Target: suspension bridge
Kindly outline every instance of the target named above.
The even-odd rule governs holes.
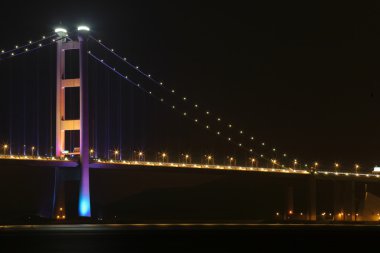
[[[7,50],[2,50],[0,56],[0,65],[31,54],[36,55],[47,48],[53,48],[56,61],[49,65],[51,72],[55,72],[55,81],[47,81],[49,92],[49,102],[44,105],[48,110],[46,114],[51,120],[42,121],[40,114],[44,111],[39,105],[33,113],[32,124],[33,132],[28,140],[30,115],[27,115],[25,96],[38,103],[43,99],[35,90],[31,97],[24,88],[24,105],[21,110],[24,114],[20,116],[24,123],[22,127],[15,125],[15,109],[10,106],[10,111],[8,134],[3,143],[0,158],[3,164],[18,164],[56,168],[58,174],[64,168],[79,168],[79,197],[78,212],[80,217],[91,217],[90,178],[90,170],[119,168],[118,169],[155,167],[186,171],[216,171],[220,173],[240,173],[263,174],[281,178],[285,181],[291,178],[303,177],[307,180],[309,193],[307,219],[316,220],[316,182],[325,180],[343,183],[349,200],[334,209],[334,216],[340,216],[344,213],[350,214],[343,219],[356,220],[361,210],[355,200],[359,198],[355,188],[365,187],[367,183],[378,184],[380,175],[362,169],[359,164],[353,164],[351,169],[344,168],[338,163],[334,163],[331,169],[323,168],[318,162],[304,163],[286,152],[282,152],[226,120],[219,114],[206,109],[200,104],[193,101],[187,96],[179,95],[175,89],[156,79],[140,67],[132,63],[93,35],[88,26],[78,26],[76,30],[70,31],[64,28],[58,28],[50,35]],[[167,108],[165,113],[181,118],[181,122],[205,133],[208,137],[231,148],[236,155],[220,155],[221,159],[217,159],[218,153],[196,154],[180,151],[172,152],[131,147],[126,148],[124,128],[128,127],[123,119],[122,108],[128,98],[124,98],[121,86],[125,84],[136,89],[148,99],[154,101],[153,107]],[[293,214],[293,190],[291,186],[287,191],[286,215]],[[59,189],[52,216],[63,218],[59,214],[63,204],[59,200]],[[110,90],[115,92],[114,97],[118,97],[119,108],[112,112],[112,101],[110,101]],[[103,77],[109,81],[105,91],[96,82]],[[97,109],[102,110],[102,99],[106,99],[106,115],[97,115]],[[21,93],[10,88],[10,98]],[[93,74],[89,69],[89,64],[97,64]],[[112,117],[118,123],[103,123]],[[115,83],[111,83],[110,74],[117,78]],[[41,130],[40,122],[45,122],[45,130]],[[37,73],[37,83],[43,78]],[[16,82],[17,77],[12,76],[11,79]],[[102,77],[101,71],[107,71]]]

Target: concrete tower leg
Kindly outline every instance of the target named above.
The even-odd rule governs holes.
[[[56,91],[56,144],[55,153],[57,157],[61,156],[61,153],[65,146],[64,139],[64,132],[61,122],[64,118],[64,113],[65,107],[64,103],[65,99],[64,93],[65,94],[62,84],[62,80],[64,76],[65,66],[65,55],[63,45],[66,42],[62,39],[57,41],[57,51],[56,80],[56,86],[57,84]],[[57,34],[62,37],[67,35],[67,32],[61,32]]]
[[[87,30],[78,30],[78,37],[80,45],[79,54],[80,52],[80,129],[81,127],[80,136],[80,162],[81,170],[79,198],[79,216],[84,217],[91,217],[90,193],[89,176],[89,93],[87,75],[87,43],[88,37]]]
[[[55,30],[60,30],[56,33],[60,36],[60,40],[57,41],[57,63],[56,90],[56,152],[56,157],[60,157],[64,155],[63,151],[65,150],[65,131],[80,131],[80,119],[72,119],[68,120],[66,117],[65,106],[65,92],[67,88],[80,87],[80,78],[66,79],[65,68],[65,63],[66,59],[65,55],[67,50],[79,50],[79,42],[75,41],[66,41],[65,36],[67,36],[67,32],[64,28],[59,28]],[[71,149],[70,152],[74,152]]]

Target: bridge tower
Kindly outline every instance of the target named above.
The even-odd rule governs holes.
[[[56,107],[56,156],[60,157],[64,154],[66,141],[65,136],[66,131],[79,131],[79,141],[80,167],[81,171],[80,176],[79,203],[79,216],[84,217],[91,217],[89,178],[89,98],[87,75],[87,43],[89,28],[85,26],[79,26],[77,30],[78,36],[78,40],[67,40],[64,38],[67,34],[67,30],[58,27],[55,31],[60,38],[57,42],[57,78],[56,82],[57,86]],[[65,97],[66,89],[75,87],[79,88],[79,119],[67,119],[65,109]],[[65,56],[68,50],[79,50],[79,76],[76,78],[66,78],[65,61]]]

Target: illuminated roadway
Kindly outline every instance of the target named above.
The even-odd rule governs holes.
[[[335,177],[351,179],[353,178],[360,181],[369,181],[380,180],[380,175],[371,173],[355,173],[349,172],[327,171],[321,171],[311,172],[307,170],[294,169],[290,168],[269,168],[251,167],[239,166],[219,165],[205,164],[183,163],[160,162],[144,161],[119,161],[94,159],[90,165],[90,168],[95,169],[121,169],[133,166],[134,167],[158,167],[171,168],[186,169],[209,170],[236,171],[245,172],[268,173],[282,174],[299,175],[308,175],[313,174],[319,177],[329,177],[327,178]],[[36,157],[26,156],[11,156],[8,155],[0,157],[0,160],[5,161],[10,161],[25,165],[55,167],[76,167],[79,165],[77,161],[66,158],[64,159],[58,159],[54,157],[44,157],[40,156]]]

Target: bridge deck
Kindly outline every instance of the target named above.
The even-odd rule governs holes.
[[[310,175],[312,172],[305,170],[286,168],[267,168],[223,165],[201,164],[179,163],[163,162],[141,161],[109,161],[97,159],[92,161],[90,165],[90,169],[121,169],[129,167],[154,167],[186,169],[203,170],[237,171],[244,172],[269,173],[296,175]],[[19,164],[34,166],[59,167],[78,167],[79,163],[75,160],[71,160],[67,158],[63,159],[59,159],[54,157],[42,157],[20,156],[1,156],[0,160],[4,162],[15,162]],[[380,181],[380,175],[371,173],[358,173],[331,171],[317,171],[313,173],[318,179],[346,179],[360,181]]]

